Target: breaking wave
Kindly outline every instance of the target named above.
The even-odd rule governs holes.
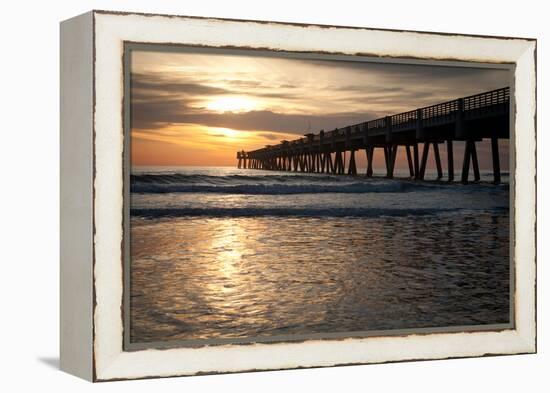
[[[205,193],[271,195],[327,193],[399,193],[415,191],[432,191],[449,185],[438,183],[415,183],[411,181],[406,181],[379,179],[367,179],[358,177],[352,178],[344,176],[316,175],[277,175],[249,176],[237,175],[219,176],[179,174],[143,174],[131,176],[131,193]]]

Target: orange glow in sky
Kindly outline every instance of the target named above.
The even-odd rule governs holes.
[[[245,56],[241,54],[202,52],[133,51],[131,61],[131,153],[132,165],[141,166],[236,166],[236,151],[252,150],[301,137],[306,133],[333,129],[480,92],[507,86],[510,75],[502,70],[388,64],[347,61],[312,60],[255,55]],[[357,152],[357,162],[360,167],[365,164],[364,152]],[[375,165],[383,163],[383,157],[376,155]],[[397,168],[407,160],[398,156]],[[502,154],[507,154],[507,147],[503,146]]]

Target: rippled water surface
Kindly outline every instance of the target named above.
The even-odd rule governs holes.
[[[130,333],[132,343],[188,339],[239,338],[301,334],[351,332],[373,330],[509,323],[509,232],[508,187],[485,184],[467,186],[394,180],[287,174],[223,169],[175,169],[169,171],[136,173],[132,178],[131,220]]]

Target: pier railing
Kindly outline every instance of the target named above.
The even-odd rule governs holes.
[[[510,87],[502,88],[465,97],[339,128],[326,132],[322,130],[318,134],[309,133],[304,137],[248,152],[242,151],[237,153],[238,166],[277,170],[328,171],[329,164],[333,173],[344,173],[345,159],[340,159],[339,154],[348,150],[353,154],[356,149],[365,148],[370,157],[374,148],[383,146],[389,177],[392,173],[398,146],[406,146],[411,172],[422,179],[430,142],[434,146],[439,176],[441,171],[437,144],[447,141],[448,149],[452,149],[452,140],[467,141],[467,156],[464,161],[463,176],[467,176],[468,165],[471,158],[477,178],[479,177],[475,142],[485,138],[491,138],[495,173],[495,182],[499,181],[498,138],[509,138],[508,126],[510,105]],[[417,145],[421,142],[425,143],[425,151],[422,158],[423,164],[418,170]],[[337,163],[333,165],[329,156],[324,159],[318,155],[329,155],[337,152]],[[414,147],[415,161],[413,166],[411,159],[410,147]],[[349,174],[355,173],[355,160],[353,160]],[[452,170],[452,161],[448,164]],[[454,178],[450,172],[449,179]],[[247,165],[247,160],[253,161]]]

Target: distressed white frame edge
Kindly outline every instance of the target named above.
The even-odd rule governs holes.
[[[161,376],[327,366],[333,365],[521,353],[536,352],[535,293],[535,144],[535,58],[536,42],[532,40],[443,35],[427,33],[403,32],[235,21],[94,12],[95,60],[95,180],[94,220],[96,230],[94,238],[95,267],[94,358],[95,380],[128,379]],[[123,41],[196,45],[265,48],[276,50],[334,52],[353,55],[358,53],[394,57],[408,57],[486,62],[516,62],[515,86],[516,108],[515,118],[516,142],[516,188],[522,192],[515,194],[516,266],[515,329],[497,332],[445,333],[399,337],[374,337],[327,341],[315,340],[298,343],[235,345],[196,348],[152,349],[129,352],[123,352],[123,325],[121,307],[123,293],[122,266],[122,173],[123,132],[122,105]]]
[[[60,369],[88,380],[93,379],[93,221],[93,80],[93,13],[89,12],[63,22],[60,27],[60,223],[60,313],[59,317],[60,329]]]

